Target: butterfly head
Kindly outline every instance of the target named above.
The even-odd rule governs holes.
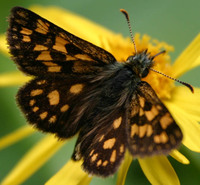
[[[129,56],[126,62],[127,65],[128,63],[128,66],[132,69],[135,74],[141,78],[143,78],[147,76],[151,67],[152,67],[154,62],[153,63],[153,58],[155,58],[149,55],[151,54],[147,53],[147,50],[144,50],[144,51],[136,53],[135,55]]]

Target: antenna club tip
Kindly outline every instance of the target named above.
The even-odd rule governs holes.
[[[125,15],[128,20],[129,20],[129,16],[127,11],[124,9],[120,9],[120,13],[121,12]]]
[[[126,12],[126,10],[124,9],[120,9],[121,12]]]
[[[192,85],[190,89],[193,94],[194,94],[194,87],[193,89]]]
[[[183,82],[181,82],[182,84],[189,88],[192,93],[194,93],[194,89],[193,86],[187,83]]]

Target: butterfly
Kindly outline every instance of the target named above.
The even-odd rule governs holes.
[[[17,91],[17,101],[28,122],[36,128],[44,132],[49,132],[54,134],[59,138],[64,139],[72,137],[78,133],[78,137],[72,157],[74,161],[83,160],[83,169],[90,174],[105,177],[114,174],[123,160],[126,150],[134,157],[143,157],[162,154],[168,154],[180,145],[183,136],[180,129],[168,110],[158,97],[150,85],[141,79],[147,76],[154,62],[154,58],[147,50],[139,51],[128,57],[125,62],[118,62],[112,54],[99,47],[92,44],[66,31],[31,11],[21,7],[14,7],[11,12],[7,34],[7,38],[9,49],[13,59],[20,70],[26,74],[35,77]]]

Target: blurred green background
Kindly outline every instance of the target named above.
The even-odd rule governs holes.
[[[23,0],[11,0],[13,1],[0,2],[0,33],[5,34],[7,27],[7,19],[10,9],[15,6],[19,6],[28,7],[35,4],[47,6],[53,5],[67,9],[96,22],[118,33],[121,33],[125,36],[129,36],[129,32],[123,16],[119,11],[120,7],[126,9],[130,14],[133,32],[145,33],[161,41],[164,41],[175,47],[175,52],[170,55],[175,59],[181,52],[194,38],[200,31],[200,0],[166,0],[168,1],[153,0],[149,1],[145,0],[79,0],[74,1],[66,0],[31,0],[27,1]],[[0,136],[3,136],[26,124],[25,120],[16,105],[15,101],[15,97],[18,87],[7,87],[0,89]],[[12,146],[0,151],[0,182],[17,162],[44,134],[38,133],[32,136],[27,138]],[[46,164],[29,179],[23,184],[28,185],[43,184],[64,165],[69,158],[72,152],[75,139],[65,146]],[[191,161],[191,165],[184,165],[179,163],[173,159],[169,158],[179,177],[182,185],[195,185],[200,184],[200,155],[190,151],[184,147],[181,147],[181,152]],[[126,182],[126,185],[138,184],[143,185],[149,184],[138,164],[137,159],[131,165]],[[2,54],[0,54],[0,73],[15,71],[16,67],[10,59]],[[199,77],[200,68],[196,68],[180,78],[190,83],[195,86],[200,86]],[[115,184],[116,176],[106,179],[94,178],[91,184]]]

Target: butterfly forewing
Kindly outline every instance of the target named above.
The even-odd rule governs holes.
[[[128,131],[129,135],[128,139],[129,143],[128,146],[131,153],[135,156],[141,156],[139,157],[149,156],[155,154],[168,154],[172,149],[176,148],[180,143],[182,139],[182,132],[169,112],[162,102],[159,99],[154,91],[149,84],[145,82],[141,82],[138,86],[136,92],[133,97],[131,104],[130,116],[129,123],[129,127]]]
[[[75,36],[50,22],[29,10],[20,7],[16,7],[12,9],[10,19],[9,18],[10,26],[7,35],[9,47],[14,61],[16,62],[20,69],[26,73],[37,76],[42,75],[63,75],[88,74],[96,72],[102,69],[103,66],[109,63],[114,63],[116,60],[111,54],[104,50],[90,43]]]

